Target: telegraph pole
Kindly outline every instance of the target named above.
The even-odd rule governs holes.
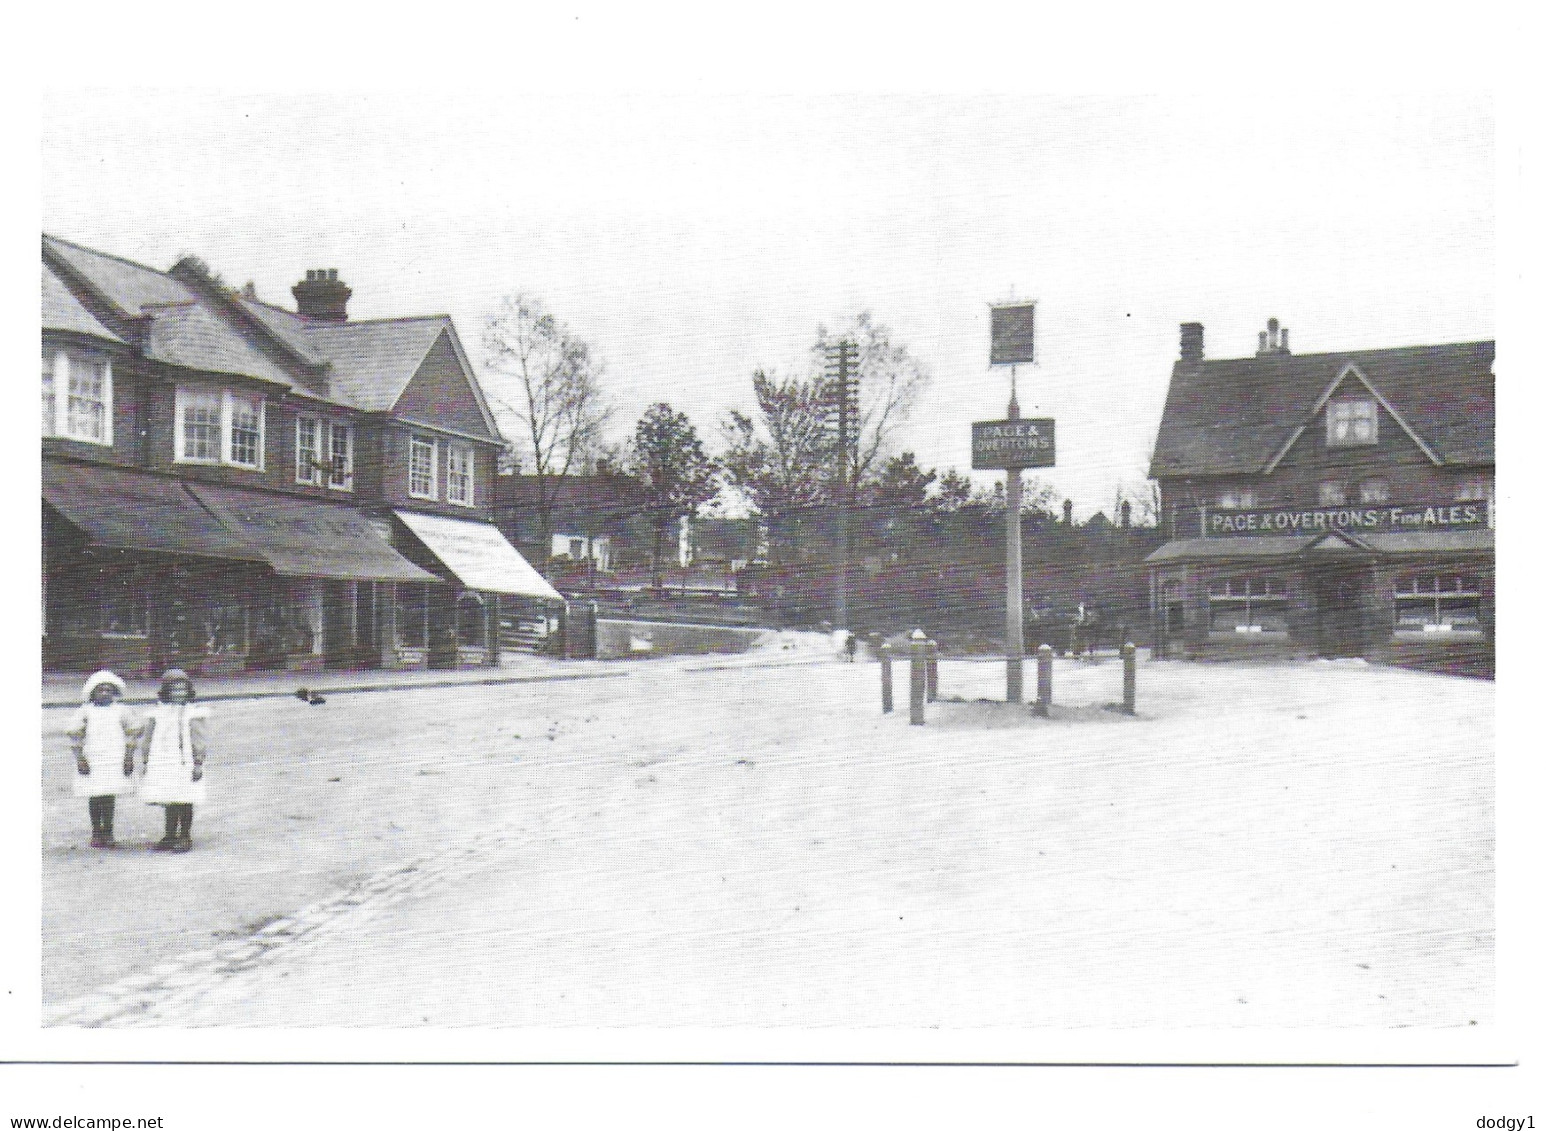
[[[857,346],[853,341],[842,340],[827,348],[827,376],[831,396],[835,399],[837,439],[838,563],[835,581],[833,619],[835,628],[848,629],[848,582],[851,528],[852,482],[850,451],[855,445],[858,420],[858,383]]]

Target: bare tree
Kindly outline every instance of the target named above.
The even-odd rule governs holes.
[[[848,482],[856,486],[865,483],[878,469],[897,430],[902,426],[930,378],[926,370],[904,345],[893,342],[889,328],[875,321],[867,310],[834,331],[819,325],[812,353],[817,373],[824,369],[828,348],[843,339],[854,342],[858,350],[859,398],[858,417],[849,453]]]
[[[541,567],[545,569],[552,538],[558,479],[584,469],[601,447],[609,412],[599,383],[603,367],[593,356],[589,346],[546,310],[540,298],[519,293],[502,299],[500,309],[485,320],[484,335],[490,402],[514,442],[516,466],[534,478],[539,535],[544,551]]]

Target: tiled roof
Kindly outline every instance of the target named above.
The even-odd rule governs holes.
[[[170,275],[130,261],[91,250],[45,234],[44,243],[67,264],[82,275],[101,294],[126,314],[139,315],[146,306],[193,302],[197,297],[193,291]]]
[[[203,305],[190,302],[174,306],[146,308],[152,319],[145,347],[146,357],[168,364],[201,371],[252,377],[290,387],[294,385],[292,375],[220,317]]]
[[[419,368],[429,350],[450,324],[445,316],[363,322],[313,323],[306,329],[306,339],[315,353],[331,363],[327,379],[330,398],[365,411],[390,411]]]
[[[1317,400],[1350,363],[1355,366],[1446,465],[1491,464],[1493,460],[1494,381],[1492,373],[1493,341],[1302,355],[1276,354],[1259,357],[1176,363],[1152,461],[1151,477],[1260,473],[1299,427],[1308,423]]]
[[[263,324],[266,329],[291,349],[311,363],[319,363],[324,359],[318,356],[306,339],[306,329],[312,324],[297,314],[258,300],[238,295],[235,300],[251,315]]]
[[[41,325],[44,330],[64,331],[89,336],[124,345],[124,339],[105,326],[89,312],[45,263],[41,268]]]

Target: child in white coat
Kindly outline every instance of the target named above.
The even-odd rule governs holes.
[[[127,691],[124,682],[111,671],[101,670],[89,677],[82,688],[83,704],[67,727],[76,766],[73,788],[74,796],[87,798],[92,830],[91,847],[114,847],[113,828],[116,796],[134,793],[134,740],[140,730],[132,715],[116,700]]]
[[[174,668],[163,674],[157,704],[146,717],[141,743],[144,770],[139,793],[148,804],[165,806],[165,836],[154,847],[159,850],[185,852],[191,849],[191,825],[194,805],[205,801],[204,766],[208,751],[209,708],[195,703],[194,687],[185,671]]]

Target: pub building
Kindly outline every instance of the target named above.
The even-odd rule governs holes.
[[[1490,673],[1494,651],[1494,343],[1490,341],[1295,355],[1289,350],[1287,330],[1271,319],[1252,357],[1206,360],[1202,324],[1185,323],[1149,473],[1159,484],[1167,542],[1149,556],[1155,657],[1348,657]]]
[[[562,600],[491,524],[492,482],[503,441],[450,318],[441,316],[349,321],[350,288],[331,270],[312,270],[292,289],[296,310],[259,301],[252,285],[234,291],[191,257],[164,272],[45,235],[42,240],[42,652],[45,669],[110,669],[145,676],[175,664],[200,675],[262,669],[462,667],[500,662],[500,624],[516,606],[562,606]]]

